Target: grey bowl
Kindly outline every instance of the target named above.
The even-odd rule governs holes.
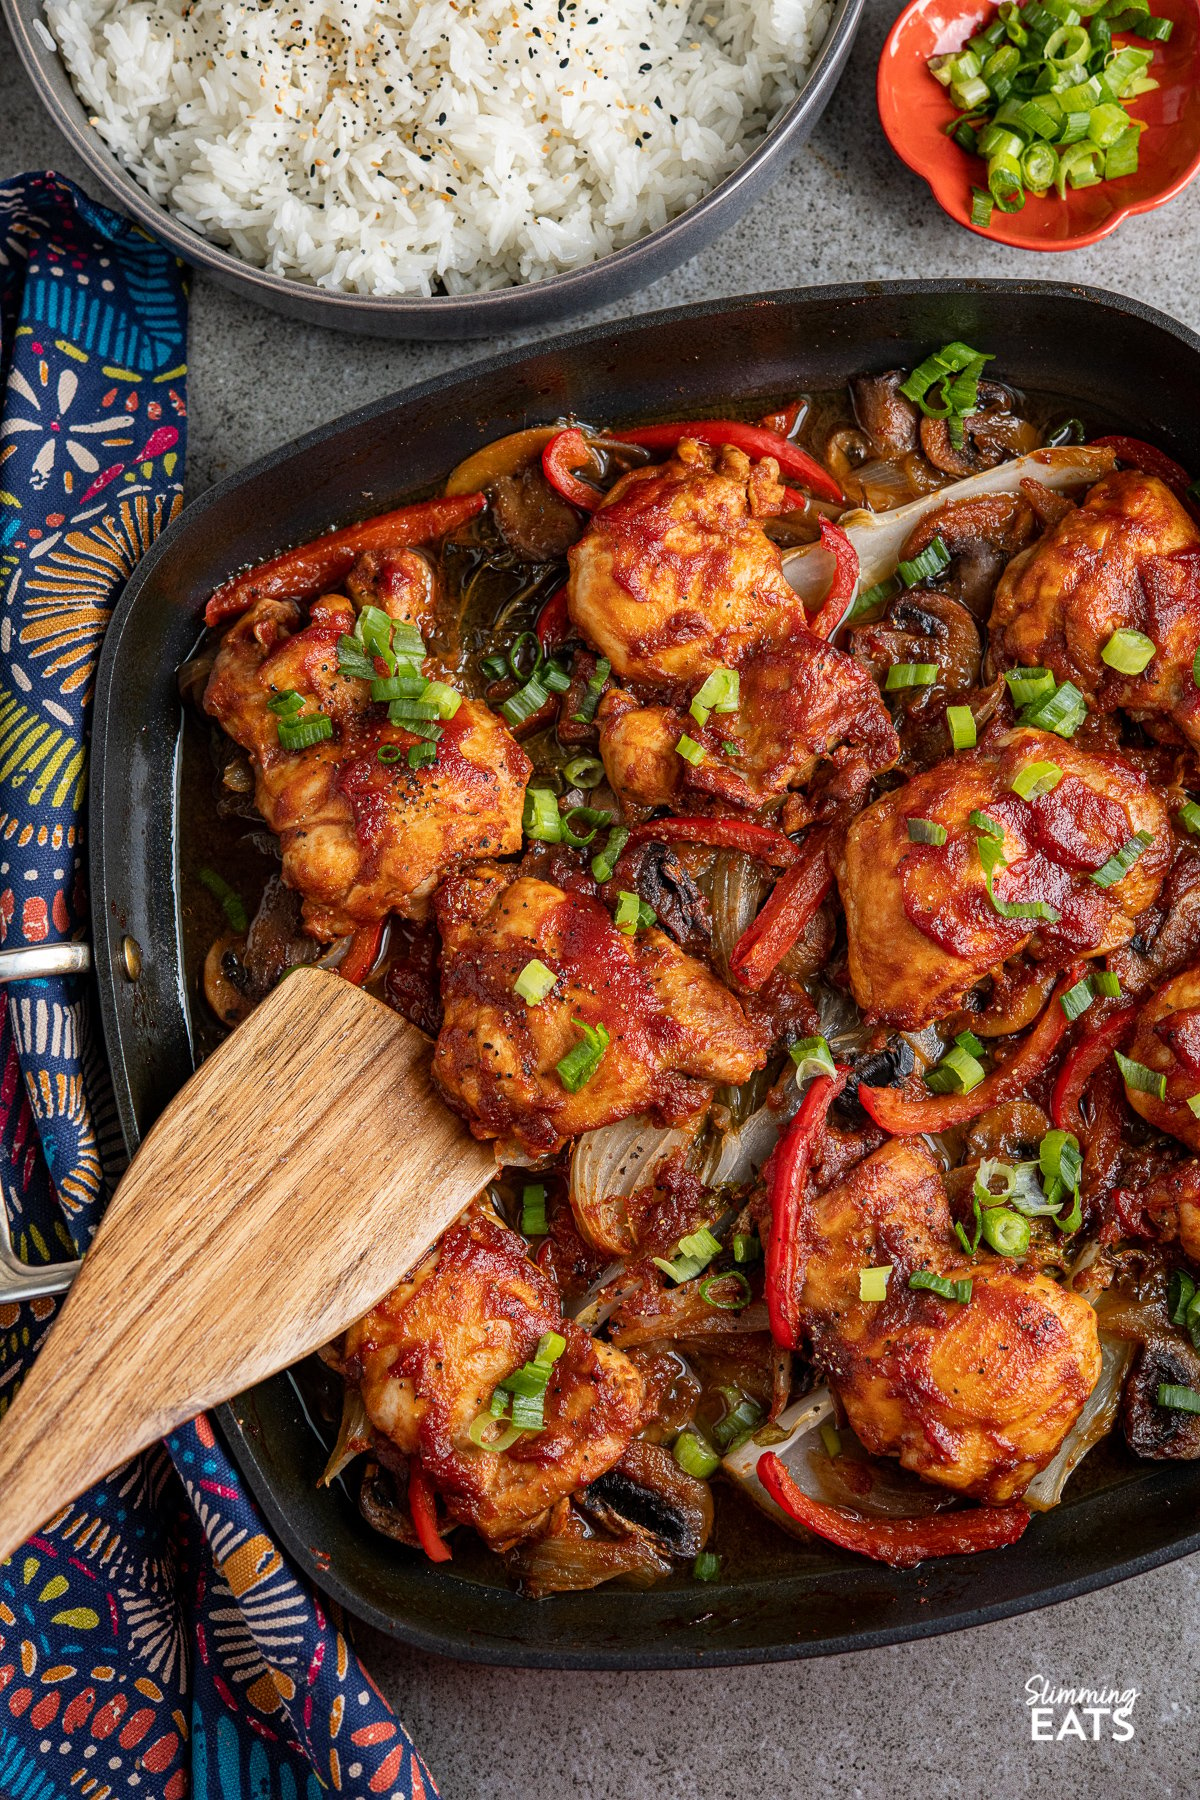
[[[832,96],[856,34],[866,0],[838,0],[828,31],[797,97],[751,155],[702,199],[647,237],[586,267],[528,285],[459,297],[376,298],[333,292],[253,268],[192,230],[150,197],[108,149],[90,124],[57,51],[50,49],[32,27],[42,14],[41,0],[0,0],[20,58],[41,100],[71,146],[95,176],[111,202],[173,248],[187,262],[210,271],[218,281],[291,318],[335,329],[403,339],[460,339],[559,321],[579,311],[607,304],[643,287],[699,252],[725,230],[778,178],[791,155],[804,143]]]

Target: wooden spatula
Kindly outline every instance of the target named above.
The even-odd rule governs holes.
[[[184,1086],[143,1141],[104,1217],[83,1266],[0,1432],[0,1559],[61,1507],[175,1426],[303,1357],[340,1332],[390,1290],[488,1180],[496,1167],[490,1149],[472,1139],[431,1089],[429,1045],[419,1032],[384,1005],[332,973],[304,968],[281,983]]]

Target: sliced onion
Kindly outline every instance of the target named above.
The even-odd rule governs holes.
[[[721,1467],[764,1512],[798,1536],[809,1536],[768,1496],[757,1475],[758,1458],[769,1448],[779,1457],[796,1483],[807,1494],[824,1502],[846,1506],[869,1516],[920,1517],[949,1505],[955,1496],[932,1488],[888,1460],[848,1454],[831,1459],[821,1435],[821,1425],[832,1425],[836,1414],[830,1389],[821,1386],[786,1410],[775,1425],[766,1427],[725,1456]],[[847,1427],[839,1427],[839,1435],[846,1451],[861,1451],[858,1441]]]
[[[875,513],[894,509],[911,501],[913,494],[913,486],[904,460],[874,459],[860,465],[853,473],[853,478],[863,493],[866,502]]]
[[[766,1305],[755,1301],[736,1312],[710,1304],[700,1292],[708,1279],[707,1274],[669,1290],[642,1283],[640,1292],[625,1297],[609,1337],[615,1347],[625,1349],[645,1343],[768,1332],[769,1326]]]
[[[571,1318],[585,1330],[594,1333],[605,1323],[622,1300],[641,1286],[642,1277],[638,1274],[626,1274],[624,1261],[615,1261],[607,1266],[582,1295],[574,1300],[565,1300],[563,1306],[564,1315]]]
[[[1036,450],[961,481],[945,486],[898,509],[876,514],[855,509],[842,515],[838,524],[850,539],[859,558],[859,589],[868,589],[894,574],[904,543],[918,522],[932,510],[985,493],[1018,493],[1022,479],[1033,478],[1054,490],[1096,482],[1116,466],[1113,452],[1087,445]],[[813,605],[828,587],[834,572],[833,556],[818,544],[800,547],[786,558],[783,565],[786,578],[801,596]]]
[[[740,1126],[727,1131],[714,1145],[703,1173],[704,1184],[711,1187],[738,1186],[749,1181],[759,1172],[777,1142],[782,1126],[781,1115],[765,1103]]]
[[[591,1247],[620,1256],[629,1255],[637,1249],[636,1234],[623,1201],[640,1189],[652,1186],[656,1172],[670,1156],[691,1146],[699,1129],[699,1123],[680,1129],[662,1129],[643,1116],[637,1115],[583,1134],[577,1141],[571,1164],[569,1199],[580,1234]]]
[[[645,1537],[632,1534],[617,1539],[590,1534],[573,1510],[562,1526],[557,1523],[541,1537],[513,1548],[505,1559],[508,1567],[520,1580],[525,1593],[534,1600],[556,1593],[590,1589],[612,1579],[623,1579],[637,1587],[650,1587],[672,1572],[672,1565]]]
[[[1131,1342],[1100,1332],[1102,1362],[1100,1375],[1078,1418],[1053,1458],[1028,1486],[1023,1497],[1033,1511],[1046,1511],[1059,1504],[1066,1482],[1088,1451],[1111,1431],[1118,1413],[1124,1380],[1135,1348]]]
[[[732,985],[729,961],[733,949],[756,915],[765,892],[771,883],[757,860],[739,852],[721,852],[714,864],[711,899],[712,947],[714,962],[721,979],[728,985]]]
[[[369,1450],[373,1442],[370,1422],[360,1389],[356,1386],[348,1385],[344,1389],[342,1415],[336,1442],[317,1485],[328,1487],[355,1458]]]

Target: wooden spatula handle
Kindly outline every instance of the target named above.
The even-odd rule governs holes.
[[[388,1292],[495,1172],[492,1152],[471,1139],[430,1088],[428,1043],[416,1029],[380,1003],[329,972],[305,969],[289,977],[205,1063],[157,1121],[131,1164],[46,1342],[0,1430],[0,1559],[67,1502],[178,1424],[301,1358],[333,1337]]]

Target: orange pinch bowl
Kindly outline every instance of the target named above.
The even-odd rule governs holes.
[[[1200,168],[1200,0],[1153,0],[1156,14],[1172,19],[1175,27],[1167,44],[1147,44],[1128,33],[1119,33],[1114,41],[1154,49],[1148,72],[1160,85],[1131,103],[1130,118],[1147,123],[1140,143],[1139,168],[1134,174],[1076,190],[1069,187],[1062,201],[1053,189],[1044,197],[1027,196],[1023,210],[1008,214],[995,207],[988,227],[973,226],[970,219],[971,187],[986,185],[984,162],[961,148],[944,131],[959,110],[926,67],[929,57],[955,51],[996,16],[993,0],[913,0],[900,14],[886,41],[877,73],[878,109],[883,128],[896,154],[927,182],[941,208],[959,224],[997,242],[1027,250],[1064,251],[1092,244],[1111,233],[1128,216],[1157,208],[1179,194]]]

